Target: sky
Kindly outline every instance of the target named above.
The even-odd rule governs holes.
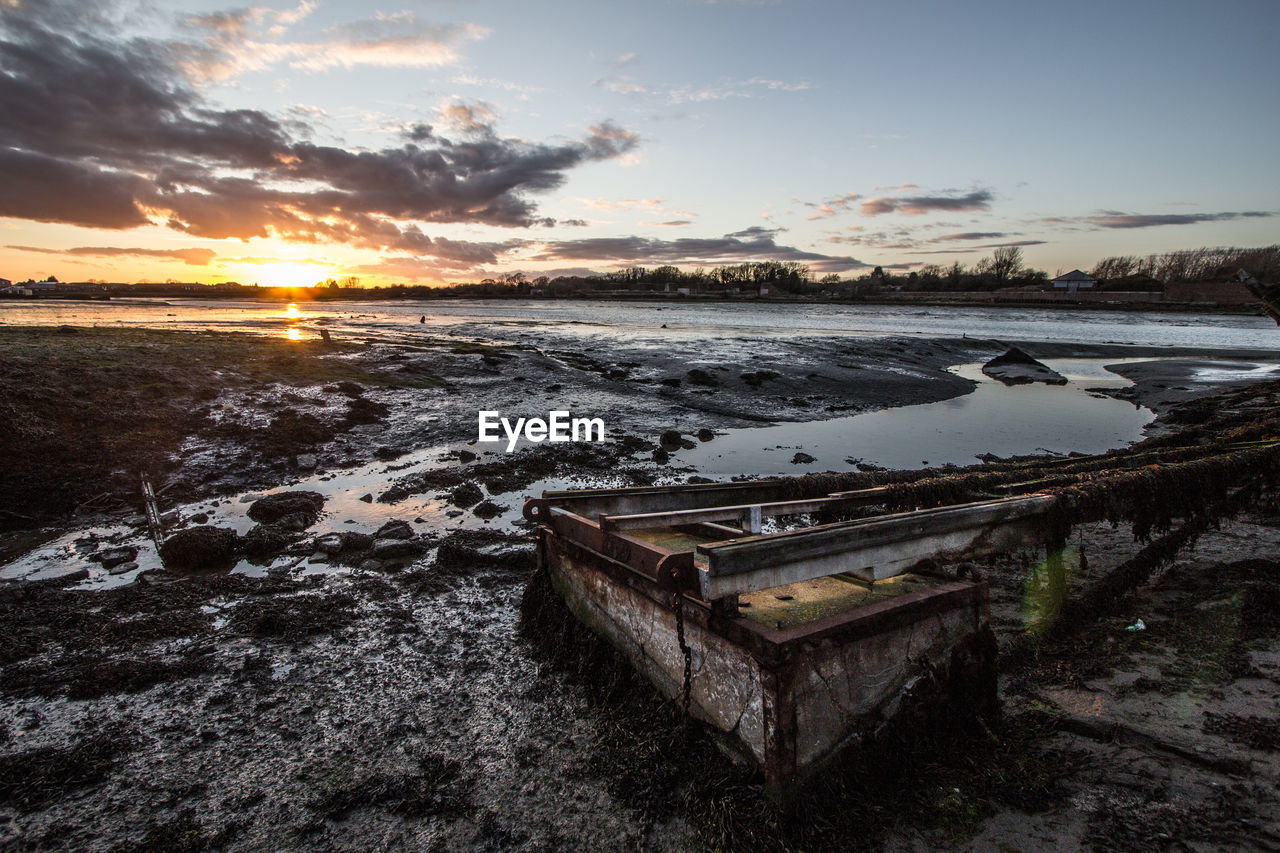
[[[530,277],[673,264],[688,268],[770,259],[805,263],[816,276],[975,262],[1001,246],[1020,246],[1028,263],[1056,275],[1115,254],[1145,254],[1205,246],[1260,246],[1280,243],[1280,2],[1271,0],[1073,2],[786,0],[557,0],[267,0],[251,6],[192,0],[0,0],[0,277],[11,279],[237,282],[292,286],[354,275],[364,284],[468,282],[520,271]]]

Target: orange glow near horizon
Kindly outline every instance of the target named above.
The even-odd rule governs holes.
[[[296,304],[290,303],[287,307],[284,313],[286,318],[293,320],[299,319],[303,316],[302,313]]]
[[[237,269],[236,276],[243,282],[254,282],[263,287],[310,287],[329,278],[341,275],[340,271],[326,265],[309,263],[302,261],[283,261],[269,263],[236,265]]]

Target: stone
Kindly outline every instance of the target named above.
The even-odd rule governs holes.
[[[414,534],[411,526],[408,522],[393,519],[387,522],[375,532],[374,539],[397,539],[402,540],[412,538]]]
[[[374,497],[369,492],[364,495],[360,496],[359,500],[368,503],[372,503]]]
[[[1007,352],[988,361],[981,369],[984,374],[1007,385],[1027,384],[1035,382],[1042,382],[1053,385],[1067,385],[1067,379],[1063,376],[1016,347],[1011,347]]]
[[[90,556],[89,559],[100,563],[109,570],[119,565],[135,561],[139,549],[133,546],[119,546],[102,550]]]
[[[450,492],[450,502],[463,509],[470,508],[484,499],[484,495],[480,488],[473,482],[468,481],[458,485]]]
[[[247,533],[243,539],[242,545],[245,553],[251,558],[258,560],[273,558],[286,550],[296,540],[298,532],[275,524],[261,524],[256,526]]]
[[[458,451],[458,459],[463,463],[468,463],[477,459],[477,455],[471,451],[462,449]]]
[[[796,452],[791,460],[792,464],[810,464],[816,461],[816,458],[811,455],[804,452]]]
[[[341,533],[331,533],[320,537],[315,540],[315,547],[317,551],[330,555],[338,554],[345,548]]]
[[[397,539],[375,539],[373,543],[372,552],[373,557],[380,560],[411,558],[421,556],[429,549],[425,544],[416,539],[401,540]]]
[[[302,530],[314,523],[324,505],[325,499],[321,494],[313,491],[286,491],[265,496],[253,502],[247,511],[250,518],[261,523],[273,523],[289,516],[299,515],[305,522]]]
[[[506,507],[497,504],[490,500],[486,499],[480,503],[472,510],[473,514],[482,519],[489,520],[498,516],[506,511]]]
[[[697,438],[702,442],[709,442],[715,438],[715,432],[708,428],[700,428],[697,433]]]
[[[239,548],[239,536],[233,529],[202,525],[178,531],[166,539],[160,546],[160,555],[167,569],[180,571],[197,571],[229,568],[235,564]]]
[[[297,465],[299,469],[306,470],[314,470],[317,466],[317,458],[315,454],[307,453],[297,455]]]
[[[661,434],[660,443],[663,449],[668,450],[680,448],[682,436],[677,430],[667,430]]]
[[[138,569],[140,565],[136,562],[126,562],[109,568],[108,571],[110,575],[121,575]]]

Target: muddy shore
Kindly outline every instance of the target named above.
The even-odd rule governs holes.
[[[935,731],[810,792],[812,812],[780,820],[767,809],[754,778],[682,732],[671,707],[614,668],[603,682],[549,654],[521,631],[518,606],[533,564],[526,531],[481,523],[433,530],[404,518],[421,553],[321,574],[198,575],[140,572],[133,583],[107,590],[67,589],[77,578],[0,585],[0,846],[16,849],[331,849],[410,846],[434,849],[798,849],[1094,846],[1101,849],[1164,849],[1174,845],[1270,848],[1280,842],[1276,700],[1280,695],[1280,520],[1264,505],[1203,539],[1117,612],[1056,641],[1003,680],[1004,721],[980,738]],[[696,442],[699,430],[804,420],[954,397],[973,387],[944,368],[999,355],[1005,342],[814,338],[585,349],[536,335],[469,341],[438,334],[394,346],[136,330],[0,328],[9,366],[1,380],[5,559],[70,526],[139,521],[138,480],[144,470],[162,491],[161,509],[275,487],[304,471],[336,471],[380,460],[389,466],[421,446],[457,445],[448,461],[371,496],[370,509],[400,520],[408,497],[474,488],[488,500],[518,506],[528,485],[556,474],[635,485],[697,476],[659,461],[665,431]],[[1174,427],[1211,430],[1218,414],[1279,393],[1252,380],[1212,385],[1193,381],[1203,363],[1191,360],[1118,367],[1137,383],[1128,393]],[[537,413],[560,407],[610,414],[610,442],[567,455],[539,446],[506,458],[471,447],[478,408]],[[1011,558],[990,562],[993,622],[1003,643],[1026,630],[1030,566]],[[1073,589],[1089,585],[1138,549],[1128,530],[1095,525],[1079,533]],[[1131,349],[1022,345],[1031,355],[1129,358],[1148,354]],[[477,504],[459,496],[456,511],[474,522]],[[179,512],[169,529],[200,526]]]

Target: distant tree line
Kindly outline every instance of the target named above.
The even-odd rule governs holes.
[[[1153,283],[1159,286],[1129,289],[1157,289],[1169,282],[1220,282],[1234,279],[1239,270],[1244,270],[1261,282],[1273,282],[1280,278],[1280,244],[1260,248],[1208,247],[1142,256],[1127,255],[1104,258],[1095,265],[1091,274],[1105,285],[1126,282],[1137,284]]]

